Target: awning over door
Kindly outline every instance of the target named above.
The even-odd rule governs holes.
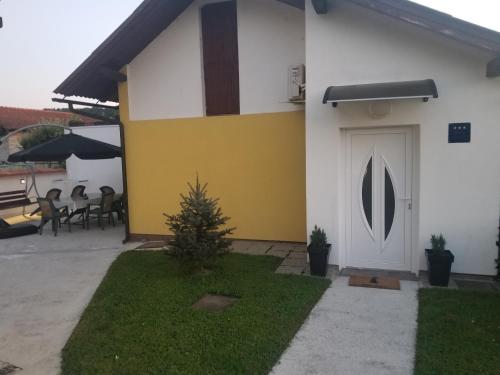
[[[323,104],[330,103],[335,106],[340,102],[365,101],[382,100],[410,99],[415,98],[420,98],[426,101],[430,98],[438,98],[438,92],[434,80],[430,79],[425,80],[396,82],[390,82],[369,84],[365,84],[342,86],[331,86],[326,91],[323,100]]]

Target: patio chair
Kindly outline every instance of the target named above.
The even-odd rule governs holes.
[[[61,189],[53,188],[54,189],[50,189],[46,194],[45,198],[52,200],[59,200],[62,191]],[[38,207],[32,212],[31,212],[30,216],[32,216],[40,212],[40,207]]]
[[[119,198],[121,199],[114,200],[113,205],[113,212],[117,212],[117,217],[120,222],[124,223],[123,201],[123,197]],[[112,187],[108,186],[102,186],[99,188],[103,194],[110,193],[115,193],[115,191]]]
[[[56,235],[57,237],[58,229],[61,225],[61,218],[69,218],[69,213],[67,208],[61,209],[57,209],[54,205],[53,201],[49,199],[45,198],[38,198],[38,202],[42,213],[42,217],[41,222],[39,228],[39,232],[41,236],[42,234],[44,225],[48,222],[52,220],[52,229],[55,237]],[[71,223],[68,219],[67,223],[69,232],[71,232]]]
[[[83,185],[78,185],[73,188],[71,195],[70,195],[72,200],[78,200],[85,199],[86,197],[85,192],[84,194],[86,187]],[[85,216],[87,209],[88,208],[81,208],[72,212],[68,220],[68,221],[73,217],[77,215],[81,215],[77,218],[77,222],[81,220],[82,227],[85,227]]]
[[[78,199],[85,198],[85,194],[84,194],[86,187],[83,185],[78,185],[74,187],[71,194],[71,197],[73,200]]]
[[[46,194],[46,198],[48,199],[55,200],[59,200],[60,196],[62,192],[62,190],[57,188],[52,188],[54,189],[50,189]]]
[[[121,223],[125,223],[126,216],[125,211],[125,204],[124,204],[126,197],[123,193],[119,200],[115,200],[114,204],[115,212],[117,212],[117,215],[118,219]]]
[[[112,223],[113,227],[116,225],[114,219],[113,211],[114,193],[107,193],[102,195],[101,200],[98,207],[94,208],[89,207],[87,213],[87,231],[90,226],[90,217],[97,217],[99,226],[104,230],[104,216],[107,215],[108,219],[108,223]]]
[[[108,186],[102,186],[99,188],[100,190],[103,194],[110,193],[115,193],[115,191],[112,187]]]

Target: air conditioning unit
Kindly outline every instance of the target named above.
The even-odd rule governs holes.
[[[291,102],[301,102],[305,100],[305,67],[302,63],[297,65],[291,65],[288,70],[288,100]]]

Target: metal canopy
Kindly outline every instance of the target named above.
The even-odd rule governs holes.
[[[335,108],[339,102],[367,101],[382,100],[387,100],[406,99],[419,98],[426,101],[430,98],[438,98],[438,92],[434,80],[430,79],[425,80],[381,83],[340,86],[331,86],[326,91],[323,100],[323,104],[331,103]]]

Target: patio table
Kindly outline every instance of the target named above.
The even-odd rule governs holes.
[[[69,218],[66,220],[71,220],[79,211],[83,209],[88,210],[91,205],[99,205],[102,197],[102,193],[89,193],[84,197],[74,199],[70,197],[64,197],[58,200],[53,200],[54,206],[58,209],[67,208],[70,213]],[[118,201],[122,197],[122,193],[115,193],[114,197],[114,201]]]
[[[85,196],[87,197],[82,197],[77,199],[73,199],[70,197],[65,197],[58,200],[53,201],[55,208],[60,209],[66,207],[72,211],[75,211],[79,209],[86,208],[90,205],[98,205],[100,202],[103,193],[90,193]],[[115,193],[114,197],[114,201],[120,200],[122,196],[122,193]]]

